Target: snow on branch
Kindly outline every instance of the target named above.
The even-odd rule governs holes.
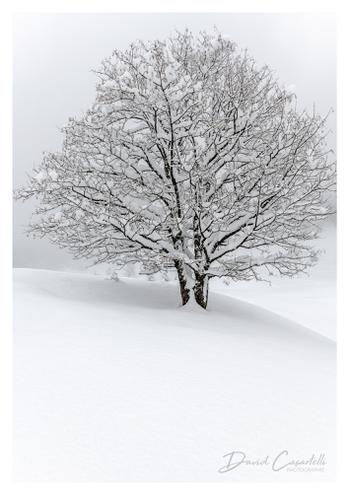
[[[329,199],[335,187],[335,163],[326,143],[326,118],[297,111],[295,95],[279,85],[268,67],[259,68],[251,57],[219,34],[211,35],[204,33],[196,37],[186,30],[163,41],[133,43],[126,51],[115,50],[96,72],[98,80],[95,102],[81,119],[72,118],[63,130],[65,138],[61,152],[46,154],[26,186],[17,191],[17,197],[24,200],[33,196],[40,200],[40,207],[29,229],[34,235],[45,236],[62,247],[67,248],[76,256],[117,264],[138,262],[152,273],[172,267],[178,270],[179,280],[218,276],[242,279],[259,278],[259,273],[275,271],[288,276],[304,271],[317,259],[310,242],[318,236],[320,221],[333,212]]]

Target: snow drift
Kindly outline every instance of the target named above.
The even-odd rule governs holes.
[[[17,268],[15,272],[14,325],[14,413],[15,476],[18,480],[75,481],[297,481],[304,480],[321,481],[333,478],[335,459],[335,345],[332,341],[280,316],[249,303],[212,292],[208,311],[192,307],[176,307],[177,286],[124,279],[118,283],[90,275]],[[327,462],[323,471],[306,469],[295,472],[286,467],[277,472],[270,469],[273,458],[286,449],[289,459],[306,459],[324,453]],[[233,451],[243,451],[249,460],[268,458],[268,464],[255,466],[245,463],[226,473],[218,471],[228,461],[223,456]]]

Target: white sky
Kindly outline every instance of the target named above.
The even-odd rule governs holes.
[[[193,31],[212,30],[215,25],[221,33],[229,36],[242,48],[247,48],[259,65],[268,64],[282,83],[293,85],[301,107],[311,108],[314,102],[319,113],[326,114],[330,108],[336,109],[336,24],[334,14],[191,14],[29,14],[16,16],[14,24],[14,187],[22,184],[34,165],[40,162],[43,151],[55,151],[60,149],[62,138],[59,128],[65,124],[69,116],[75,116],[87,109],[94,100],[95,75],[90,70],[98,67],[102,59],[110,55],[114,48],[124,49],[137,38],[145,39],[164,38],[176,29],[181,30],[187,27]],[[22,233],[30,217],[32,203],[15,203],[14,208],[14,266],[61,269],[78,267],[69,255],[48,244],[47,240],[31,240]],[[330,146],[335,148],[335,115],[331,115],[328,125],[333,132],[329,139]]]

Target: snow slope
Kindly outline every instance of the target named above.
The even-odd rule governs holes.
[[[336,337],[336,280],[327,273],[319,272],[314,276],[309,277],[304,275],[292,279],[275,277],[271,285],[264,282],[235,282],[226,287],[219,279],[211,281],[211,289],[221,293],[259,306],[289,319],[335,341]],[[330,274],[335,275],[335,271]]]
[[[17,480],[76,481],[274,481],[321,481],[333,478],[335,467],[335,343],[287,319],[249,303],[219,294],[211,294],[209,312],[195,307],[176,308],[177,292],[176,286],[128,279],[117,283],[91,275],[16,268],[14,290],[14,427],[15,475]],[[286,449],[283,460],[304,459],[324,453],[327,463],[323,471],[289,471],[287,467],[275,472],[270,468],[274,458]],[[246,460],[267,459],[268,464],[257,466],[243,464],[225,474],[217,471],[226,463],[223,456],[235,450],[245,452]]]

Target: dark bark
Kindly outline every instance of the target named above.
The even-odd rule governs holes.
[[[210,266],[208,255],[204,246],[203,242],[204,238],[200,226],[200,216],[196,213],[193,219],[194,245],[194,252],[196,260],[201,260],[205,259],[206,261],[203,267],[203,271],[206,272]],[[199,271],[195,273],[195,282],[193,288],[194,296],[196,301],[203,309],[207,309],[208,297],[208,284],[209,280],[209,276]],[[199,204],[200,202],[200,196],[198,190],[196,199]]]
[[[205,309],[207,308],[208,300],[208,296],[209,280],[207,275],[196,273],[195,276],[195,283],[193,288],[194,296],[196,301],[201,307]]]
[[[175,260],[174,264],[177,271],[178,278],[182,305],[186,305],[190,298],[190,290],[187,286],[187,281],[186,276],[185,269],[182,262],[178,260]]]

